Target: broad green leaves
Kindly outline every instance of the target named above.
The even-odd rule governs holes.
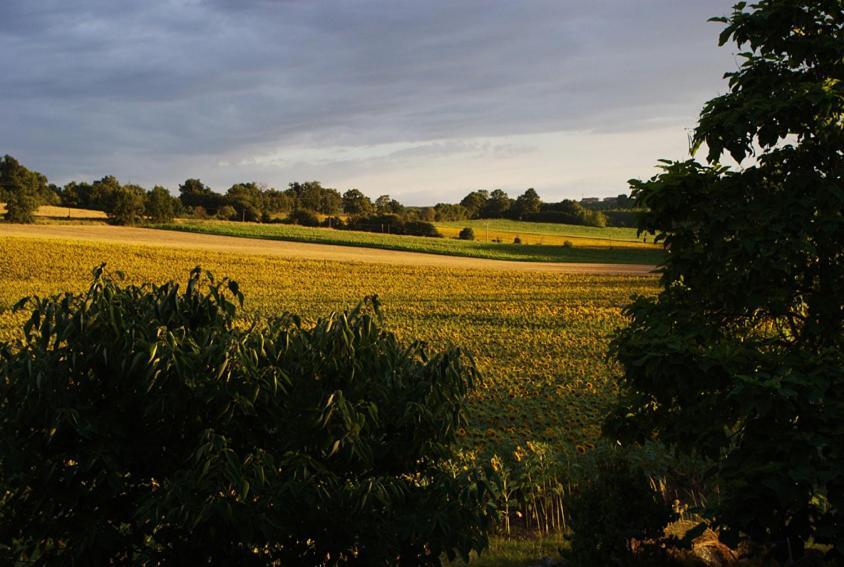
[[[461,351],[430,352],[422,343],[404,344],[383,328],[376,298],[307,326],[293,314],[243,327],[238,311],[244,299],[237,284],[195,268],[184,288],[176,284],[124,286],[99,267],[88,293],[28,299],[17,307],[31,310],[20,345],[0,345],[0,479],[4,493],[0,518],[4,559],[52,563],[138,563],[301,564],[438,564],[442,556],[466,555],[485,546],[487,518],[483,485],[469,471],[455,472],[444,466],[463,420],[463,402],[478,378],[473,361]]]
[[[658,439],[682,451],[704,455],[712,461],[713,481],[720,492],[712,516],[727,532],[774,546],[789,544],[797,552],[810,540],[831,545],[834,553],[844,553],[841,527],[844,491],[844,396],[844,144],[844,32],[844,4],[839,0],[764,0],[751,5],[740,2],[726,24],[720,43],[732,40],[746,50],[740,70],[728,75],[730,90],[705,104],[694,139],[696,146],[708,145],[708,161],[662,162],[660,173],[648,181],[631,180],[635,199],[650,211],[642,217],[641,229],[655,234],[667,249],[662,274],[663,292],[655,299],[640,298],[627,309],[632,325],[616,334],[612,351],[624,367],[625,401],[607,421],[607,433],[624,440]],[[756,161],[737,171],[717,164],[725,151],[739,162],[754,154]]]

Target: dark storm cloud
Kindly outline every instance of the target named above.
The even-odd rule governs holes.
[[[420,154],[449,147],[426,145],[428,141],[497,136],[567,130],[626,131],[649,127],[709,98],[731,59],[728,51],[715,49],[716,25],[704,23],[709,16],[726,13],[730,4],[719,0],[461,1],[332,0],[320,1],[66,1],[4,0],[0,5],[0,112],[1,152],[10,152],[55,179],[112,173],[146,183],[175,181],[222,159],[244,158],[293,144],[311,147],[420,142]]]

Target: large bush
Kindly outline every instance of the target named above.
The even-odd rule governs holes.
[[[463,402],[477,375],[472,361],[458,350],[430,353],[423,344],[403,344],[382,328],[375,299],[307,325],[291,314],[265,323],[240,323],[237,306],[243,302],[237,284],[194,270],[185,289],[174,283],[134,286],[106,277],[100,267],[88,293],[26,299],[18,305],[31,311],[20,344],[0,344],[0,559],[6,564],[240,564],[438,564],[442,555],[465,555],[486,545],[483,486],[469,472],[457,472],[443,465],[462,420]]]
[[[393,214],[385,214],[381,215],[360,215],[352,217],[343,228],[350,230],[385,233],[391,234],[436,237],[442,236],[432,223],[420,220],[412,220],[405,216]]]

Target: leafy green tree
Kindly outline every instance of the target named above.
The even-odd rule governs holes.
[[[492,191],[481,212],[481,215],[485,218],[499,218],[504,216],[510,209],[514,201],[508,196],[506,192],[500,189],[497,189]]]
[[[470,193],[461,200],[460,205],[464,207],[469,215],[468,218],[479,218],[490,196],[488,191],[484,190],[478,190]]]
[[[65,184],[61,192],[61,205],[68,207],[90,209],[96,209],[91,203],[91,196],[93,191],[93,187],[90,183],[84,182],[77,182],[73,181]]]
[[[468,212],[466,208],[459,204],[439,203],[434,207],[435,211],[436,220],[440,221],[461,220],[469,218]]]
[[[237,284],[194,270],[185,288],[176,284],[129,286],[105,276],[100,266],[89,292],[23,300],[17,307],[31,311],[18,345],[0,343],[0,486],[2,496],[0,561],[4,564],[83,565],[277,565],[439,565],[443,556],[467,555],[485,547],[488,521],[484,485],[473,473],[447,466],[458,429],[465,423],[463,407],[477,374],[471,359],[457,349],[431,353],[422,343],[405,344],[384,328],[375,299],[307,325],[293,314],[245,326],[238,319],[243,297]]]
[[[264,191],[263,200],[265,212],[270,213],[286,212],[292,210],[294,205],[294,202],[286,192],[271,188]]]
[[[357,189],[352,189],[345,192],[342,197],[343,207],[344,212],[351,215],[363,215],[370,214],[374,211],[374,206],[369,198]]]
[[[336,189],[330,188],[325,188],[322,192],[320,198],[320,205],[317,211],[323,214],[330,215],[340,213],[343,209],[343,200],[341,194]]]
[[[402,214],[405,212],[405,208],[400,202],[395,199],[393,199],[388,195],[381,195],[376,200],[374,204],[375,210],[378,214]]]
[[[374,203],[375,209],[378,214],[384,214],[393,212],[389,208],[390,204],[392,200],[389,195],[381,195],[376,199]]]
[[[513,204],[509,215],[517,219],[521,219],[530,214],[538,213],[541,208],[542,202],[538,194],[533,188],[529,188],[521,195],[517,198]]]
[[[44,175],[28,169],[10,155],[5,155],[0,161],[0,202],[6,201],[6,210],[5,220],[18,223],[29,223],[34,222],[34,213],[39,205],[49,202],[47,195],[51,192],[48,187],[47,179]]]
[[[35,212],[40,204],[37,199],[33,194],[26,192],[17,192],[12,194],[11,198],[7,201],[6,206],[5,220],[14,223],[24,223],[26,224],[35,222]]]
[[[234,208],[237,212],[237,220],[243,220],[253,222],[257,221],[261,218],[261,214],[264,209],[263,191],[255,182],[248,183],[239,183],[232,186],[226,193],[226,203]]]
[[[761,543],[786,546],[796,555],[808,540],[831,546],[839,561],[844,559],[844,277],[844,6],[837,0],[763,0],[751,5],[737,3],[720,37],[721,45],[733,39],[742,49],[740,69],[727,74],[730,91],[706,103],[694,134],[694,148],[708,147],[707,164],[693,160],[661,163],[662,172],[648,181],[631,180],[636,205],[646,208],[640,226],[665,244],[666,258],[661,277],[663,288],[656,298],[638,298],[627,310],[632,323],[614,338],[613,353],[623,365],[624,402],[607,422],[607,433],[625,440],[659,439],[680,451],[697,453],[710,459],[719,494],[712,513],[726,535],[746,535]],[[718,164],[725,151],[741,163],[750,155],[756,158],[737,170]]]
[[[289,188],[285,192],[292,200],[292,204],[291,209],[296,208],[305,209],[321,213],[328,215],[337,213],[343,210],[343,200],[341,195],[336,189],[330,188],[325,188],[317,181],[310,181],[306,182],[294,182],[289,184]]]
[[[142,187],[135,185],[125,185],[111,190],[110,198],[111,204],[107,211],[111,223],[121,225],[134,225],[138,223],[142,220],[145,208],[145,192]]]
[[[176,203],[178,202],[170,193],[167,189],[161,186],[155,186],[145,197],[145,213],[151,222],[158,223],[164,223],[172,221],[176,213]]]
[[[206,214],[212,215],[216,213],[219,208],[227,204],[225,196],[221,195],[202,183],[199,179],[187,179],[184,183],[179,186],[179,199],[182,205],[187,209],[193,210],[197,207],[202,207]]]

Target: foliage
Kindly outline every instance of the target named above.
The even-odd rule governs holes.
[[[604,454],[598,464],[595,478],[583,482],[575,496],[570,502],[571,527],[574,534],[571,547],[571,557],[577,565],[641,565],[648,561],[654,561],[656,565],[665,565],[668,558],[660,557],[658,545],[647,541],[662,538],[665,526],[675,518],[672,509],[654,488],[645,472],[631,463],[619,450]]]
[[[216,217],[222,220],[237,220],[238,217],[236,209],[230,205],[224,205],[217,210]]]
[[[288,215],[286,220],[291,223],[303,226],[312,227],[320,226],[320,220],[317,214],[312,211],[305,209],[296,209]]]
[[[486,515],[483,488],[470,471],[456,472],[443,467],[463,421],[463,402],[478,377],[473,361],[457,348],[433,353],[422,343],[405,344],[383,328],[375,298],[307,326],[294,314],[241,328],[235,324],[242,297],[238,284],[194,269],[184,290],[172,282],[161,285],[125,285],[104,275],[101,265],[87,293],[25,299],[18,306],[31,310],[20,345],[0,344],[0,421],[0,472],[4,495],[0,527],[8,560],[95,564],[115,562],[265,564],[275,561],[300,564],[439,564],[441,554],[465,556],[486,546]]]
[[[378,232],[390,234],[435,237],[441,237],[435,226],[429,222],[409,219],[393,214],[386,214],[382,215],[360,215],[352,217],[343,225],[337,228],[370,232]]]
[[[369,198],[357,189],[352,189],[345,192],[342,197],[343,208],[343,212],[350,215],[366,215],[371,214],[374,210],[374,206]]]
[[[658,438],[684,452],[697,453],[711,459],[721,496],[713,511],[715,521],[733,537],[745,535],[762,544],[787,544],[796,555],[807,540],[831,546],[839,561],[844,554],[844,476],[844,278],[844,56],[844,5],[822,0],[764,0],[752,5],[737,3],[720,38],[721,45],[732,39],[742,48],[740,69],[727,75],[730,91],[706,103],[694,136],[695,147],[708,146],[707,165],[694,160],[662,163],[662,172],[648,181],[631,180],[637,204],[648,209],[640,224],[667,247],[659,297],[638,299],[627,310],[632,325],[616,334],[612,351],[624,367],[625,400],[607,423],[607,432],[624,440]],[[736,171],[717,163],[725,152],[740,161],[753,154],[756,161]]]
[[[602,227],[607,226],[607,217],[600,211],[589,210],[575,201],[566,200],[556,203],[544,203],[538,212],[527,213],[522,216],[523,219],[533,222],[552,222],[568,224]]]
[[[16,192],[11,195],[6,204],[6,211],[4,219],[8,222],[17,223],[33,223],[35,220],[35,212],[39,205],[36,195],[26,192]]]
[[[606,219],[606,224],[609,226],[620,227],[637,227],[639,223],[639,216],[642,211],[632,208],[630,209],[609,209],[601,211]]]
[[[10,155],[5,155],[0,161],[0,202],[5,201],[7,210],[5,216],[6,221],[18,223],[34,223],[34,213],[39,205],[49,203],[51,192],[48,187],[46,177],[39,173],[26,168]]]
[[[401,203],[387,195],[380,195],[375,202],[375,209],[378,214],[401,214],[405,212],[405,208]]]
[[[255,222],[260,220],[262,211],[266,210],[264,199],[264,190],[255,183],[252,182],[248,183],[238,183],[229,188],[225,196],[227,205],[233,207],[236,211],[237,219],[244,221]]]
[[[465,227],[460,230],[459,237],[460,240],[466,240],[471,241],[475,240],[475,235],[474,230],[470,227]]]
[[[436,221],[452,221],[461,220],[469,218],[469,211],[463,206],[459,204],[438,203],[434,208]]]
[[[486,218],[497,218],[504,217],[512,207],[513,201],[506,192],[500,189],[496,189],[489,194],[489,198],[485,201],[484,205],[480,212],[481,217]]]
[[[336,214],[342,211],[343,203],[340,193],[335,189],[329,188],[325,188],[317,181],[302,182],[304,183],[296,182],[290,183],[288,188],[284,193],[290,200],[290,204],[287,210],[292,210],[298,208],[306,209],[329,215]]]
[[[156,186],[146,195],[145,199],[144,212],[151,222],[157,223],[170,222],[175,217],[178,201],[170,195],[169,191],[165,188],[160,186]]]
[[[133,225],[138,223],[142,219],[145,208],[145,195],[144,190],[140,187],[132,185],[119,186],[112,191],[110,195],[111,204],[107,210],[111,223],[121,225]]]
[[[489,198],[489,192],[485,190],[478,190],[470,193],[461,200],[460,204],[467,212],[469,218],[479,218]]]
[[[538,194],[533,188],[529,188],[521,195],[516,199],[512,206],[510,213],[511,218],[521,219],[530,214],[539,213],[542,203],[542,202]]]
[[[224,196],[214,191],[199,180],[200,179],[188,179],[179,186],[179,200],[185,208],[195,209],[197,207],[201,207],[209,215],[215,215],[221,206],[226,205]]]

